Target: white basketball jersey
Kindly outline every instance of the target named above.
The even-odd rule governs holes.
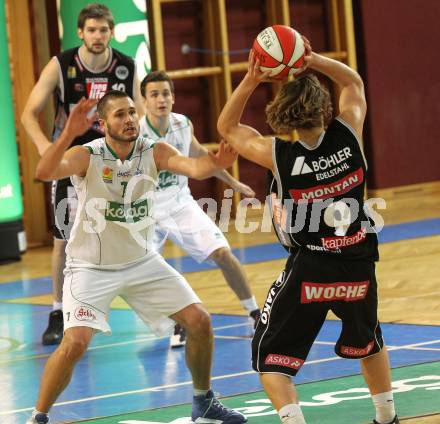
[[[100,267],[119,266],[133,262],[145,256],[147,251],[147,243],[151,236],[150,231],[153,231],[152,211],[155,187],[157,178],[157,170],[153,155],[153,141],[140,136],[134,144],[133,151],[123,163],[105,142],[104,137],[83,145],[90,150],[90,164],[84,177],[72,176],[72,181],[78,196],[78,208],[66,251],[70,261],[80,266]]]
[[[182,175],[174,174],[168,171],[160,171],[156,188],[155,207],[155,212],[158,216],[172,212],[178,209],[187,202],[193,199],[188,184],[188,178]],[[146,118],[145,115],[140,121],[140,134],[157,142],[164,142],[169,144],[176,148],[182,155],[188,157],[189,155],[192,138],[192,132],[189,120],[186,116],[172,112],[169,117],[169,126],[166,134],[162,137]]]

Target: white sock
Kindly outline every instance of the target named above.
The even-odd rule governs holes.
[[[396,414],[392,391],[381,393],[372,396],[373,403],[376,409],[376,418],[375,418],[378,423],[385,424],[390,423],[394,418]]]
[[[62,302],[53,301],[53,308],[54,312],[56,310],[62,310]]]
[[[34,409],[32,413],[32,418],[33,418],[38,414],[43,414],[48,415],[48,413],[42,412],[35,409]]]
[[[306,424],[304,417],[299,404],[292,403],[282,407],[278,412],[282,423],[285,424]]]
[[[257,309],[259,309],[257,304],[255,296],[252,296],[251,298],[240,300],[240,302],[245,309],[246,309],[248,313]]]
[[[196,389],[194,388],[193,390],[194,396],[200,396],[202,395],[206,397],[207,394],[209,390],[202,390]]]

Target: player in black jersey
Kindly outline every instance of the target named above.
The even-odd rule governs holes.
[[[109,43],[113,35],[114,21],[111,11],[104,5],[93,3],[82,9],[78,17],[78,36],[84,42],[81,46],[63,52],[52,58],[42,71],[39,79],[31,93],[22,116],[22,123],[41,156],[49,148],[51,144],[41,128],[39,121],[40,114],[55,93],[57,110],[52,138],[54,142],[59,137],[71,110],[82,97],[99,99],[109,90],[117,90],[124,91],[134,99],[140,116],[145,112],[140,92],[140,86],[134,61],[129,57],[110,47]],[[53,310],[49,317],[49,324],[42,338],[42,343],[46,345],[60,343],[63,333],[62,301],[63,271],[65,264],[65,247],[76,211],[76,196],[69,178],[54,183],[52,189],[52,200],[55,220],[54,231],[54,245],[52,256]],[[85,134],[77,138],[72,145],[81,145],[103,136],[96,121]]]
[[[259,373],[264,388],[285,424],[305,423],[292,380],[303,364],[329,310],[333,311],[342,321],[342,329],[334,351],[343,358],[360,359],[363,375],[371,393],[376,410],[375,423],[397,423],[392,393],[389,361],[377,316],[377,288],[375,276],[375,262],[378,258],[377,237],[364,210],[364,192],[367,167],[359,144],[366,112],[366,103],[362,79],[356,72],[341,63],[312,52],[310,44],[304,37],[306,49],[305,63],[308,68],[322,73],[339,85],[339,115],[331,121],[331,104],[328,92],[313,75],[306,75],[283,85],[276,97],[266,108],[267,122],[277,134],[284,134],[296,130],[300,140],[295,143],[286,142],[276,137],[264,137],[256,130],[240,123],[243,111],[250,96],[259,84],[268,79],[269,72],[263,73],[251,51],[247,74],[229,99],[218,120],[218,131],[242,156],[271,170],[276,181],[276,191],[272,197],[274,226],[280,241],[290,252],[286,267],[270,289],[252,343],[253,368]]]

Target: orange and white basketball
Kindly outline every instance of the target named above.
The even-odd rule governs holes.
[[[255,56],[260,60],[260,69],[263,71],[271,71],[270,77],[277,79],[282,79],[300,72],[303,65],[305,49],[302,37],[298,32],[289,26],[281,25],[274,25],[264,29],[258,35],[253,44],[253,49]]]

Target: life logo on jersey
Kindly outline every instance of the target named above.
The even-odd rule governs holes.
[[[101,99],[106,93],[108,89],[108,79],[106,78],[87,78],[86,81],[86,85],[88,97],[90,99]]]
[[[104,166],[102,170],[102,178],[105,183],[112,183],[113,181],[113,170],[110,168],[106,166]]]
[[[115,74],[119,79],[124,80],[129,76],[129,71],[127,67],[123,65],[119,65],[121,66],[117,66],[115,70]]]

